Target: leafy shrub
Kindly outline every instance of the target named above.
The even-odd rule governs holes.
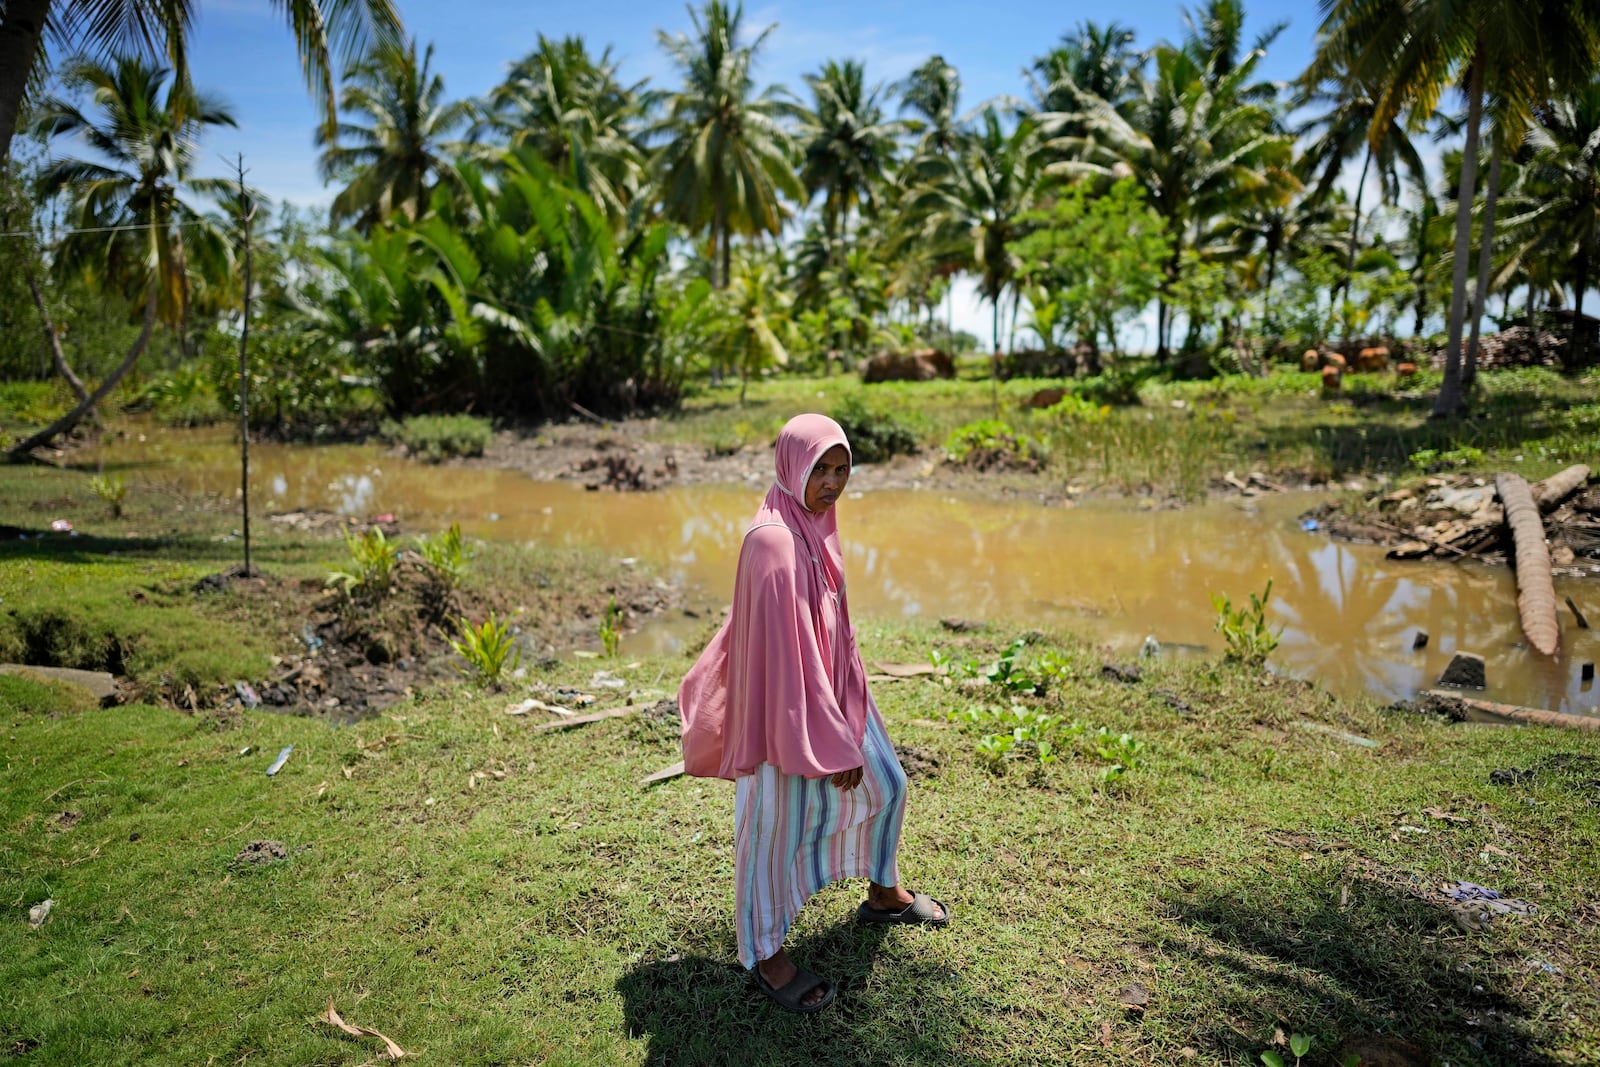
[[[887,409],[872,406],[855,396],[848,396],[839,402],[830,414],[841,426],[849,439],[853,461],[860,463],[883,462],[899,454],[911,454],[917,451],[918,439],[915,430],[909,423]]]
[[[947,438],[943,447],[949,462],[986,471],[998,467],[1023,467],[1037,469],[1042,463],[1043,458],[1036,443],[1027,435],[1018,433],[1006,422],[999,420],[982,420],[961,426]]]
[[[1265,606],[1270,596],[1272,582],[1270,578],[1262,595],[1251,593],[1249,606],[1235,608],[1226,594],[1213,594],[1212,601],[1217,617],[1215,628],[1222,633],[1227,645],[1226,658],[1254,666],[1260,666],[1279,644],[1280,634],[1272,631],[1265,621]]]
[[[434,462],[454,457],[482,455],[492,434],[492,424],[486,419],[468,415],[424,415],[408,417],[402,422],[387,421],[382,428],[383,434],[390,439],[399,441],[411,455]]]
[[[173,426],[196,426],[216,423],[226,418],[226,413],[204,364],[197,362],[178,368],[146,385],[135,397],[129,406],[130,410],[148,411],[158,422]]]
[[[1100,375],[1084,379],[1074,384],[1074,394],[1093,404],[1112,406],[1130,406],[1140,404],[1140,389],[1151,372],[1117,366]]]
[[[1104,421],[1110,413],[1110,405],[1098,404],[1075,393],[1066,393],[1058,403],[1046,409],[1045,414],[1073,423],[1094,423]]]

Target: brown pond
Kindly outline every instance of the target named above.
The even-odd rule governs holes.
[[[1563,653],[1549,662],[1527,650],[1518,625],[1511,571],[1482,565],[1389,562],[1378,547],[1343,544],[1301,529],[1296,517],[1319,500],[1303,493],[1214,502],[1183,510],[1146,510],[1113,501],[1058,508],[924,490],[879,490],[840,502],[840,518],[854,613],[858,622],[889,618],[1001,618],[1062,625],[1106,643],[1118,658],[1132,658],[1151,634],[1168,654],[1221,653],[1211,595],[1226,592],[1237,604],[1273,580],[1268,619],[1284,629],[1273,667],[1339,691],[1405,698],[1433,685],[1453,652],[1463,648],[1487,657],[1490,700],[1593,714],[1600,708],[1600,689],[1580,681],[1580,663],[1600,658],[1600,642],[1563,612]],[[468,534],[496,540],[594,546],[650,565],[686,589],[686,602],[703,616],[655,621],[627,639],[624,648],[642,654],[680,649],[729,598],[740,535],[765,486],[692,486],[647,493],[587,492],[571,482],[536,481],[516,472],[425,466],[365,446],[252,446],[252,494],[258,514],[316,508],[365,517],[391,511],[414,533],[459,523]],[[115,455],[133,490],[144,479],[230,495],[238,487],[238,456],[223,435],[163,433],[144,443],[118,443]],[[1557,579],[1557,592],[1586,605],[1588,586]],[[1431,638],[1423,651],[1412,651],[1419,629]]]

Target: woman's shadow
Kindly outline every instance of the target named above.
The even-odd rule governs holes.
[[[834,1003],[814,1016],[785,1012],[758,990],[749,974],[734,961],[731,941],[716,959],[696,953],[641,961],[618,980],[615,987],[622,994],[629,1036],[649,1038],[646,1063],[662,1065],[709,1064],[754,1067],[759,1064],[949,1063],[962,1026],[960,1018],[931,1018],[912,1028],[883,1014],[900,1015],[913,991],[949,977],[949,967],[899,954],[892,960],[878,958],[889,927],[849,923],[796,941],[789,949],[797,963],[834,982],[838,991]]]

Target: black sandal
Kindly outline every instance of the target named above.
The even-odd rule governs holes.
[[[901,909],[876,909],[864,900],[858,908],[858,920],[865,923],[941,926],[949,923],[950,909],[940,901],[920,892],[914,892],[912,902]],[[936,918],[935,907],[943,914]]]
[[[752,970],[758,988],[785,1010],[799,1014],[816,1014],[833,1002],[837,991],[832,983],[802,968],[798,968],[795,976],[782,987],[774,987],[765,979],[758,966]],[[827,991],[821,999],[814,1004],[807,1005],[802,1003],[808,995],[819,987],[826,987]]]

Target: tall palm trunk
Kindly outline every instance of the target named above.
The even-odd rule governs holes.
[[[1461,348],[1470,252],[1471,216],[1476,190],[1476,177],[1484,91],[1483,45],[1480,37],[1470,71],[1467,137],[1463,153],[1455,238],[1453,287],[1450,311],[1448,342],[1443,381],[1432,412],[1433,417],[1457,416],[1462,406],[1461,371],[1462,367]]]
[[[1348,299],[1352,289],[1357,253],[1362,202],[1364,190],[1372,159],[1372,149],[1369,141],[1365,153],[1364,162],[1355,196],[1346,265],[1346,270],[1341,289],[1343,297]],[[1349,340],[1347,328],[1345,340]],[[1336,301],[1340,298],[1336,294]]]
[[[1484,217],[1481,231],[1475,297],[1473,304],[1469,340],[1467,345],[1462,380],[1463,392],[1470,392],[1475,382],[1477,367],[1481,320],[1486,304],[1492,267],[1492,250],[1497,202],[1501,175],[1502,153],[1498,138],[1491,148],[1491,160],[1487,181]]]
[[[55,369],[68,384],[78,401],[82,402],[89,396],[88,392],[67,361],[60,342],[60,337],[51,317],[36,277],[30,264],[26,269],[26,280],[43,325]]]
[[[1583,328],[1583,306],[1584,294],[1589,285],[1590,263],[1590,244],[1585,240],[1580,243],[1574,266],[1574,318],[1568,347],[1567,368],[1573,369],[1583,366],[1586,361],[1587,330]]]
[[[53,0],[7,0],[0,18],[0,167],[9,161],[9,150],[19,119],[22,102],[28,81],[41,50],[41,39]]]
[[[39,432],[13,446],[8,453],[13,457],[21,457],[46,444],[75,427],[91,409],[123,379],[135,364],[146,347],[153,331],[157,316],[158,285],[152,283],[147,297],[141,331],[122,362],[100,385],[65,415]]]

